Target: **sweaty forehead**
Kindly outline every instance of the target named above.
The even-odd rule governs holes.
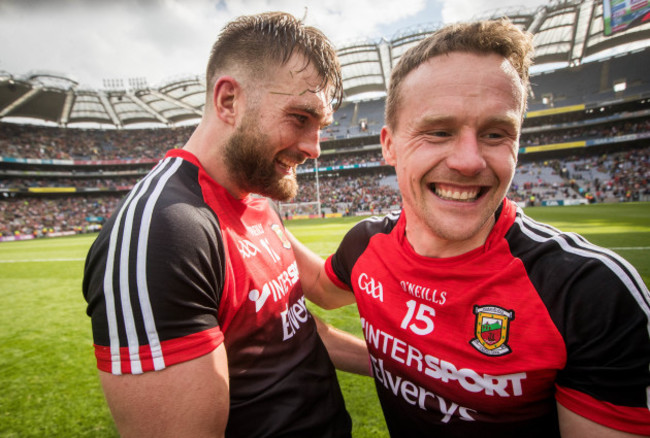
[[[326,111],[331,108],[333,92],[333,87],[329,86],[323,87],[322,79],[313,68],[309,67],[303,70],[279,69],[278,74],[273,77],[269,77],[265,84],[266,91],[272,95],[283,96],[299,102],[303,105],[321,109],[321,111]]]
[[[426,95],[432,97],[446,97],[485,98],[486,96],[497,97],[501,99],[512,99],[517,102],[517,106],[522,105],[525,97],[525,92],[522,82],[513,66],[504,58],[496,54],[482,55],[466,53],[454,53],[447,55],[440,55],[432,58],[408,74],[401,86],[402,104],[408,104],[408,100],[413,99],[420,100]]]
[[[519,81],[519,78],[514,68],[509,61],[497,54],[478,54],[463,52],[455,52],[455,53],[439,55],[434,57],[423,63],[407,75],[407,81],[409,77],[418,77],[418,80],[422,80],[422,74],[426,75],[428,79],[439,80],[466,80],[473,81],[478,78],[482,78],[487,80],[493,78],[496,73],[505,79],[513,81]]]
[[[262,99],[259,103],[269,114],[275,113],[308,115],[323,128],[333,122],[333,111],[331,97],[327,95],[326,90],[313,90],[306,88],[304,83],[299,87],[288,86],[287,84],[282,84],[285,86],[275,86],[272,82],[269,87],[264,87],[260,96]]]
[[[263,80],[266,80],[268,86],[279,91],[296,95],[300,95],[310,91],[314,91],[319,90],[322,86],[323,79],[314,66],[306,60],[304,56],[294,54],[286,64],[271,66],[265,74]]]

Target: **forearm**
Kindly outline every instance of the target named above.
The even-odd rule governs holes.
[[[321,270],[324,265],[324,260],[296,238],[292,233],[287,230],[287,235],[291,243],[296,260],[300,276],[302,287],[304,292],[312,291],[317,288]],[[311,298],[306,293],[307,298]]]
[[[292,245],[298,268],[303,292],[306,298],[320,307],[326,309],[333,309],[354,303],[355,299],[354,295],[351,291],[339,288],[329,279],[325,271],[325,261],[287,231],[287,234]]]
[[[370,369],[368,352],[366,343],[361,339],[347,332],[335,328],[321,321],[318,317],[314,316],[320,336],[327,349],[331,359],[337,369],[343,371],[361,375],[370,376]]]

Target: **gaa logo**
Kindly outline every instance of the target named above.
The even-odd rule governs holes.
[[[377,281],[373,278],[368,276],[366,273],[362,273],[358,279],[358,285],[360,290],[365,292],[369,295],[376,299],[378,299],[383,303],[383,286],[381,282]]]
[[[253,243],[247,240],[241,240],[237,242],[238,250],[243,258],[248,258],[253,257],[259,253],[260,251]]]

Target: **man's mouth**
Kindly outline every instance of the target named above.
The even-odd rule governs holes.
[[[428,186],[434,192],[436,196],[444,200],[464,202],[472,202],[477,200],[484,192],[488,188],[483,188],[479,186],[464,187],[458,186],[453,186],[433,183]]]
[[[300,163],[296,163],[292,161],[286,160],[279,158],[278,158],[274,161],[281,167],[285,173],[289,174],[294,172],[294,170],[297,166]]]

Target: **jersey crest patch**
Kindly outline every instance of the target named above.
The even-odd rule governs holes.
[[[475,323],[475,337],[469,342],[475,349],[484,354],[490,356],[500,356],[508,354],[513,350],[507,345],[510,323],[515,317],[514,310],[507,310],[500,307],[492,305],[480,306],[475,305],[473,311],[476,316]]]
[[[291,248],[291,244],[290,242],[284,233],[284,232],[281,226],[277,224],[273,224],[272,223],[271,228],[276,234],[282,243],[282,245],[285,249],[289,249]]]

